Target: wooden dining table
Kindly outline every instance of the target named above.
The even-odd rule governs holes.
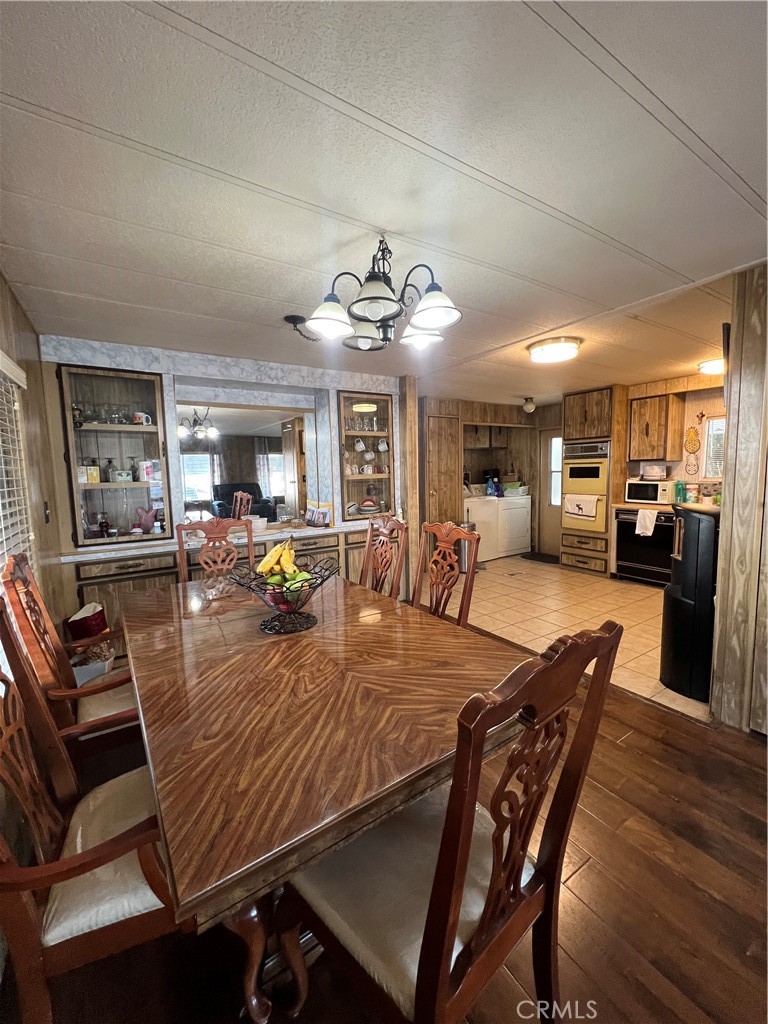
[[[220,921],[238,933],[250,947],[245,983],[248,1009],[254,1022],[268,1019],[270,1002],[256,989],[256,977],[265,947],[265,898],[296,872],[452,775],[458,712],[471,694],[496,687],[529,653],[508,643],[458,626],[334,576],[312,596],[307,607],[319,620],[309,631],[291,635],[268,635],[258,627],[271,611],[253,594],[232,583],[214,597],[198,582],[125,595],[122,601],[122,619],[177,920],[195,919],[200,931]]]

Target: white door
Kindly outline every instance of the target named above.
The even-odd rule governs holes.
[[[504,508],[504,502],[500,510],[499,535],[499,555],[507,555],[525,552],[530,550],[530,508],[529,504],[521,505],[511,505]]]

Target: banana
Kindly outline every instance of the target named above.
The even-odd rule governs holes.
[[[294,575],[298,570],[294,561],[294,555],[292,550],[286,550],[281,554],[280,561],[281,572],[285,575]]]
[[[283,542],[274,546],[264,557],[259,564],[256,571],[261,574],[269,576],[272,570],[280,561],[287,542]]]

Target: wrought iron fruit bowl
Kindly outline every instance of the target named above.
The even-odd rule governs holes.
[[[314,614],[301,611],[311,597],[326,581],[339,572],[338,558],[332,557],[317,559],[309,554],[295,556],[296,568],[302,573],[308,574],[309,578],[277,584],[269,582],[267,577],[252,568],[235,569],[229,576],[232,581],[247,590],[259,596],[268,607],[274,609],[276,614],[262,621],[259,629],[270,634],[291,634],[311,629],[318,621]]]

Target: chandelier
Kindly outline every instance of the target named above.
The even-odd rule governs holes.
[[[298,329],[302,323],[321,340],[341,341],[344,346],[353,350],[374,351],[386,348],[394,338],[395,322],[419,299],[399,340],[401,344],[421,349],[443,340],[441,331],[458,323],[462,315],[436,281],[432,268],[422,262],[408,270],[398,296],[394,291],[391,276],[391,250],[382,236],[364,281],[351,271],[340,272],[333,280],[330,291],[309,319],[294,315],[284,317],[304,338],[309,337]],[[337,282],[346,276],[354,279],[359,289],[355,297],[345,310],[336,291]],[[423,293],[410,278],[420,268],[429,273],[430,281]]]
[[[209,416],[210,408],[208,408],[202,417],[195,408],[193,411],[193,416],[191,421],[189,417],[182,417],[177,427],[177,436],[182,439],[193,437],[199,440],[207,438],[212,439],[218,437],[220,432],[213,424]]]

